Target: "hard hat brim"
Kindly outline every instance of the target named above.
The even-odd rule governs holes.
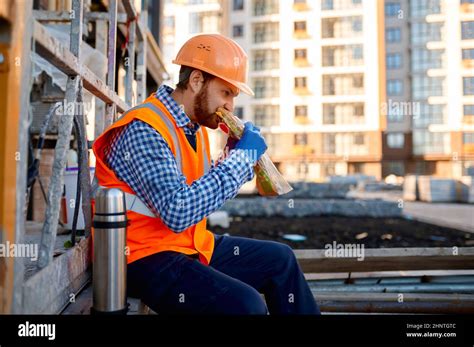
[[[178,60],[173,60],[172,63],[178,65],[183,65],[203,71],[223,80],[229,83],[237,88],[241,91],[251,96],[254,96],[255,94],[251,88],[246,84],[241,82],[230,79],[215,75],[215,73],[204,67],[195,65],[193,64],[182,62]]]

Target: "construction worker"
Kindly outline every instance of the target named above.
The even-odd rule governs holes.
[[[215,112],[219,106],[233,111],[234,99],[241,91],[253,96],[253,91],[246,84],[248,62],[246,54],[237,43],[221,35],[202,34],[192,38],[184,44],[173,63],[181,65],[179,79],[176,89],[163,85],[142,103],[127,112],[95,141],[93,149],[97,159],[96,176],[101,186],[121,188],[126,194],[128,225],[127,233],[128,258],[127,281],[128,296],[139,298],[154,311],[161,313],[265,314],[319,314],[319,310],[291,248],[281,243],[229,236],[219,236],[206,229],[206,217],[236,195],[241,186],[253,178],[253,166],[268,147],[258,128],[247,121],[242,138],[232,147],[228,156],[211,168],[208,136],[205,128],[217,129],[219,121]],[[265,302],[259,293],[265,294]]]

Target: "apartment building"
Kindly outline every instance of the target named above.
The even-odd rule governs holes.
[[[412,62],[410,58],[410,0],[398,0],[396,1],[385,1],[384,7],[385,21],[385,54],[386,76],[386,104],[382,105],[382,114],[385,118],[386,126],[383,136],[382,145],[383,156],[382,161],[382,176],[393,174],[400,176],[405,175],[410,168],[413,150],[412,137],[412,120],[418,116],[421,110],[417,108],[417,104],[412,103],[411,76],[411,70]]]
[[[295,0],[289,1],[267,0],[232,0],[229,17],[229,31],[234,39],[250,54],[250,83],[255,92],[255,97],[239,96],[236,105],[236,113],[244,119],[252,120],[261,127],[269,146],[269,154],[289,180],[321,180],[330,175],[339,174],[362,173],[382,177],[382,132],[385,126],[380,110],[385,98],[384,43],[384,13],[383,2],[370,0],[331,0],[313,1]]]
[[[411,87],[412,100],[420,105],[420,115],[413,118],[413,159],[409,170],[421,174],[431,174],[448,177],[457,177],[468,174],[474,174],[474,111],[474,1],[458,0],[421,0],[410,2]]]

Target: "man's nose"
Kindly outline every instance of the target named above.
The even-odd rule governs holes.
[[[224,104],[224,108],[229,111],[232,112],[233,112],[234,108],[234,104],[233,101],[231,102],[227,102]]]

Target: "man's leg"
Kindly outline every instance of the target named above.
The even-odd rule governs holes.
[[[238,237],[216,235],[215,250],[210,265],[217,270],[246,283],[264,294],[270,314],[320,314],[319,309],[291,248],[283,243]]]
[[[206,314],[266,314],[267,310],[264,302],[259,293],[252,287],[240,281],[201,263],[197,260],[176,252],[160,252],[138,260],[128,265],[127,270],[127,290],[129,296],[140,298],[145,304],[158,313],[185,314],[201,313]]]

